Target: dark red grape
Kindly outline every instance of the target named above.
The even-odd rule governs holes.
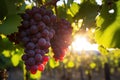
[[[29,42],[26,46],[27,49],[31,50],[35,48],[35,44],[33,42]]]
[[[43,71],[44,70],[44,66],[45,65],[42,64],[38,65],[38,69],[39,71]]]
[[[48,37],[49,35],[49,31],[46,29],[44,29],[42,33],[43,38],[44,37]]]
[[[34,19],[30,19],[30,25],[36,25],[37,24],[35,20]]]
[[[42,16],[43,15],[46,13],[45,7],[41,7],[39,10],[39,12]]]
[[[42,37],[40,36],[42,36],[40,32],[39,31],[36,35],[36,36],[38,39]]]
[[[43,56],[43,60],[44,62],[48,62],[49,58],[48,56]]]
[[[41,54],[36,54],[35,56],[35,60],[39,62],[43,59],[42,58]]]
[[[38,29],[36,25],[32,25],[30,29],[30,33],[33,34],[37,33],[38,31]]]
[[[42,17],[41,16],[39,13],[37,13],[34,15],[34,19],[37,21],[40,21]]]
[[[26,54],[25,54],[23,55],[22,56],[22,60],[24,60],[24,61],[28,59],[26,58],[28,58]]]
[[[28,49],[27,54],[29,57],[34,57],[35,53],[35,51],[33,50],[29,50]]]
[[[27,37],[23,37],[22,42],[25,44],[31,40]]]
[[[27,66],[25,67],[28,72],[30,70],[30,66],[29,65],[25,65]]]
[[[34,74],[37,72],[38,66],[37,65],[33,65],[32,67],[31,65],[30,71],[33,75]]]
[[[28,28],[29,26],[29,21],[26,20],[22,22],[22,24],[24,28]]]
[[[46,40],[44,38],[40,38],[38,41],[38,45],[41,46],[45,46],[46,44]]]
[[[23,14],[21,15],[22,19],[27,20],[31,19],[30,18],[29,14]]]
[[[38,29],[39,31],[43,31],[44,30],[46,26],[44,22],[43,24],[42,20],[41,22],[39,22],[37,26],[38,26]]]
[[[28,58],[28,65],[33,66],[31,65],[35,65],[35,59],[33,57],[29,57],[31,58]]]
[[[24,37],[27,36],[26,32],[25,31],[21,31],[20,36],[20,37]]]
[[[44,17],[43,15],[42,21],[43,19],[44,23],[49,24],[50,22],[50,17],[46,15]]]
[[[47,41],[45,45],[45,48],[48,49],[51,45],[49,41]]]
[[[57,17],[54,15],[53,14],[50,18],[51,23],[52,22],[56,22],[57,21]]]
[[[50,31],[48,36],[51,40],[53,37],[53,33],[51,32]]]

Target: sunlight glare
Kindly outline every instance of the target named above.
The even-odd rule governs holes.
[[[71,47],[72,47],[74,51],[79,52],[85,50],[83,51],[94,50],[98,51],[98,45],[96,44],[92,44],[87,40],[88,39],[82,36],[75,36],[75,38],[71,45]]]

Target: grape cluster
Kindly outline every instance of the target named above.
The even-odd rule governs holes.
[[[51,45],[54,53],[54,56],[53,56],[57,62],[57,60],[58,60],[62,61],[67,51],[68,47],[70,44],[72,40],[72,28],[70,24],[67,20],[63,19],[59,19],[61,20],[57,21],[56,25],[53,27],[56,32],[56,33],[51,41]]]
[[[34,74],[38,71],[36,70],[43,71],[45,67],[45,66],[49,59],[49,55],[48,57],[47,54],[49,51],[49,47],[51,46],[53,50],[54,54],[55,61],[56,60],[63,60],[63,58],[66,53],[67,49],[71,42],[72,28],[67,20],[63,19],[57,19],[57,17],[53,14],[52,10],[49,10],[47,9],[43,6],[39,7],[41,8],[35,7],[31,8],[33,9],[28,9],[24,12],[26,13],[21,14],[22,19],[23,19],[20,26],[18,28],[18,32],[15,32],[10,35],[7,36],[11,42],[15,42],[15,44],[22,44],[22,45],[24,48],[24,53],[26,53],[22,55],[22,59],[24,62],[26,66],[26,70],[30,71],[33,75]]]
[[[56,22],[56,17],[51,10],[47,10],[46,8],[42,6],[43,7],[37,8],[39,7],[34,7],[31,9],[27,9],[24,14],[21,14],[21,16],[23,20],[21,23],[21,24],[18,28],[18,32],[12,33],[14,34],[8,35],[8,37],[9,39],[17,44],[21,43],[24,47],[24,52],[26,53],[22,56],[22,60],[23,60],[26,66],[26,70],[30,71],[31,73],[35,74],[37,70],[43,71],[44,70],[44,66],[45,66],[49,59],[49,57],[45,54],[49,52],[49,49],[48,49],[51,45],[50,41],[54,35],[55,33],[54,28],[53,30],[51,26],[55,23],[53,22]]]

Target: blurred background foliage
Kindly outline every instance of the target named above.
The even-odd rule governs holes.
[[[86,51],[76,52],[71,49],[65,57],[65,59],[61,62],[57,62],[52,58],[50,58],[50,59],[47,65],[44,73],[47,71],[51,71],[52,68],[53,72],[56,68],[60,70],[65,71],[71,69],[78,69],[81,67],[85,69],[85,73],[88,74],[90,70],[92,70],[99,71],[99,70],[104,68],[104,63],[109,63],[111,68],[110,72],[114,74],[116,67],[119,72],[120,70],[120,26],[119,22],[120,16],[120,1],[118,0],[102,0],[100,4],[100,1],[99,3],[95,0],[77,0],[77,3],[76,0],[61,0],[57,2],[57,10],[53,5],[50,7],[56,15],[60,18],[64,18],[68,20],[71,24],[73,28],[73,37],[77,34],[84,35],[89,39],[90,43],[95,43],[99,45],[98,50],[100,51]],[[7,35],[18,31],[17,26],[19,26],[21,21],[21,19],[19,15],[20,13],[24,13],[25,9],[30,8],[33,6],[41,6],[41,5],[51,1],[52,0],[0,0],[0,70],[5,69],[10,70],[11,68],[18,67],[23,71],[25,72],[23,64],[23,61],[21,60],[21,56],[24,52],[23,53],[23,48],[19,45],[14,45],[16,44],[10,42],[6,36]],[[38,72],[37,74],[33,75],[29,74],[31,80],[40,78],[42,73]],[[51,48],[49,54],[52,57],[53,54]],[[93,33],[92,30],[96,30]]]

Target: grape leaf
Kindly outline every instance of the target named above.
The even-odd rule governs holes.
[[[7,15],[7,8],[5,2],[5,0],[0,0],[0,20],[3,20],[5,18],[3,17]]]
[[[17,31],[17,26],[20,25],[21,18],[16,14],[21,13],[25,10],[25,4],[23,2],[25,1],[21,0],[1,0],[0,3],[0,19],[1,21],[4,17],[4,22],[3,20],[1,25],[0,23],[0,32],[1,34],[5,34],[6,35],[11,33]],[[19,4],[19,8],[18,6]]]
[[[61,18],[66,18],[67,15],[65,7],[61,6],[58,6],[57,8],[58,14],[57,15]],[[63,14],[64,14],[64,15],[63,16]]]
[[[87,28],[85,27],[89,28],[93,26],[94,23],[95,25],[95,17],[97,16],[98,12],[97,13],[98,5],[95,3],[93,3],[89,1],[84,1],[84,2],[80,4],[80,7],[78,12],[74,17],[74,19],[80,20],[78,19],[83,19],[83,24],[85,25],[81,27],[84,27]]]
[[[96,23],[98,28],[96,29],[95,38],[98,44],[99,44],[105,47],[106,48],[120,48],[120,23],[119,25],[120,17],[120,1],[116,1],[118,2],[115,2],[111,5],[113,6],[109,6],[106,4],[104,4],[100,14],[98,18],[97,17],[97,21]],[[113,13],[111,13],[108,11],[113,10]]]
[[[4,23],[0,25],[0,34],[4,34],[7,35],[13,32],[16,32],[17,30],[17,26],[20,25],[21,18],[19,17],[21,16],[15,15],[9,15],[11,16],[7,16],[5,22]]]
[[[14,54],[11,59],[11,61],[13,65],[14,66],[18,66],[20,59],[20,55],[18,54]]]
[[[69,8],[67,13],[70,14],[73,18],[79,10],[79,5],[77,3],[73,2],[70,7],[70,10]]]
[[[4,0],[8,11],[8,14],[7,15],[13,15],[13,14],[17,14],[18,11],[20,11],[20,9],[18,8],[23,7],[25,5],[23,4],[24,2],[23,0]],[[19,6],[18,5],[19,5]],[[21,5],[21,6],[20,5]],[[22,5],[23,5],[23,6]]]
[[[73,3],[73,0],[68,0],[67,3],[67,7],[70,7],[71,3]]]

